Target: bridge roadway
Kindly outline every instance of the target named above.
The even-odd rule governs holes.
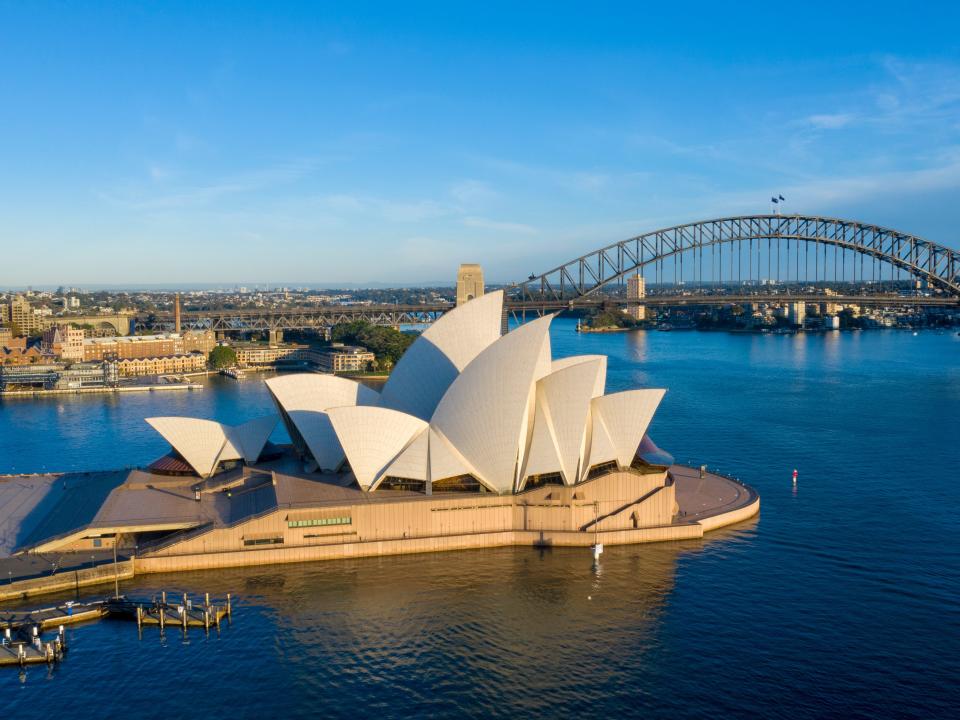
[[[260,331],[327,328],[336,324],[362,320],[380,325],[429,324],[454,307],[453,302],[411,305],[335,305],[312,308],[290,308],[259,310],[210,310],[186,311],[181,314],[181,326],[186,329],[207,329],[217,331]],[[867,306],[960,308],[960,299],[952,297],[938,297],[883,295],[759,294],[710,294],[690,292],[683,294],[650,295],[640,300],[628,300],[624,298],[595,295],[582,296],[565,302],[554,299],[518,301],[508,298],[506,308],[510,315],[517,318],[572,309],[599,307],[605,305],[626,307],[636,305],[652,307],[699,306],[756,303],[791,303],[796,302],[853,304]],[[174,320],[172,312],[136,316],[137,328],[156,329],[172,327]]]

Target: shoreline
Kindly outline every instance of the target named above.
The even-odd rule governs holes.
[[[444,493],[422,496],[401,491],[395,496],[370,497],[317,479],[293,478],[263,467],[252,472],[272,476],[275,490],[282,492],[290,483],[300,487],[298,501],[278,502],[247,517],[221,524],[175,517],[141,519],[128,515],[130,493],[177,494],[176,482],[155,489],[153,477],[136,470],[112,494],[103,507],[122,506],[120,516],[102,512],[81,527],[25,547],[0,560],[5,575],[23,565],[33,566],[50,553],[57,553],[63,571],[49,575],[18,570],[22,579],[0,584],[0,601],[19,600],[36,595],[72,590],[146,574],[256,566],[512,546],[535,548],[636,544],[697,539],[712,531],[748,520],[760,512],[760,497],[755,489],[729,476],[677,464],[652,475],[620,471],[572,486],[543,486],[515,495]],[[169,537],[131,553],[124,549],[117,567],[110,561],[108,544],[95,551],[84,538],[161,529],[177,530]],[[337,524],[297,523],[303,517],[337,517]],[[5,480],[27,482],[59,474],[6,476]],[[591,496],[609,495],[613,487],[621,487],[619,495],[596,505]],[[94,551],[102,554],[99,562],[82,566]],[[193,495],[183,494],[181,501],[194,510]],[[71,567],[63,558],[74,556],[81,559]],[[206,496],[223,488],[204,490]],[[242,477],[230,481],[240,487]]]
[[[117,394],[141,392],[158,392],[173,391],[202,390],[204,386],[198,383],[169,383],[163,384],[129,386],[74,388],[19,390],[0,392],[0,399],[11,397],[22,398],[90,394]]]

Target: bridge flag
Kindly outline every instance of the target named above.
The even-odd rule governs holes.
[[[785,201],[785,199],[782,195],[778,195],[780,203]]]
[[[771,202],[775,204],[778,204],[779,200],[775,197],[771,197]]]

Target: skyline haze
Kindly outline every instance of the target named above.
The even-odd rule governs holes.
[[[956,197],[960,179],[960,46],[952,31],[960,22],[958,8],[940,3],[902,12],[899,5],[805,6],[801,15],[771,4],[729,10],[698,3],[672,9],[609,5],[588,11],[555,6],[460,8],[455,13],[430,3],[347,10],[293,3],[269,10],[252,6],[220,7],[2,3],[0,10],[6,100],[0,107],[0,219],[5,251],[0,286],[254,284],[421,284],[450,276],[460,262],[480,262],[492,282],[519,280],[599,247],[659,227],[720,216],[769,212],[772,193],[787,197],[782,211],[836,216],[884,225],[958,248]]]

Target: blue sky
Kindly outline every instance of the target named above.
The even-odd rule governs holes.
[[[645,8],[643,3],[415,3],[28,3],[0,2],[0,286],[218,282],[417,282],[452,278],[457,262],[481,261],[494,281],[519,279],[613,241],[669,224],[724,215],[768,211],[771,192],[785,195],[787,211],[836,215],[892,226],[955,247],[960,246],[960,3],[680,3]]]

